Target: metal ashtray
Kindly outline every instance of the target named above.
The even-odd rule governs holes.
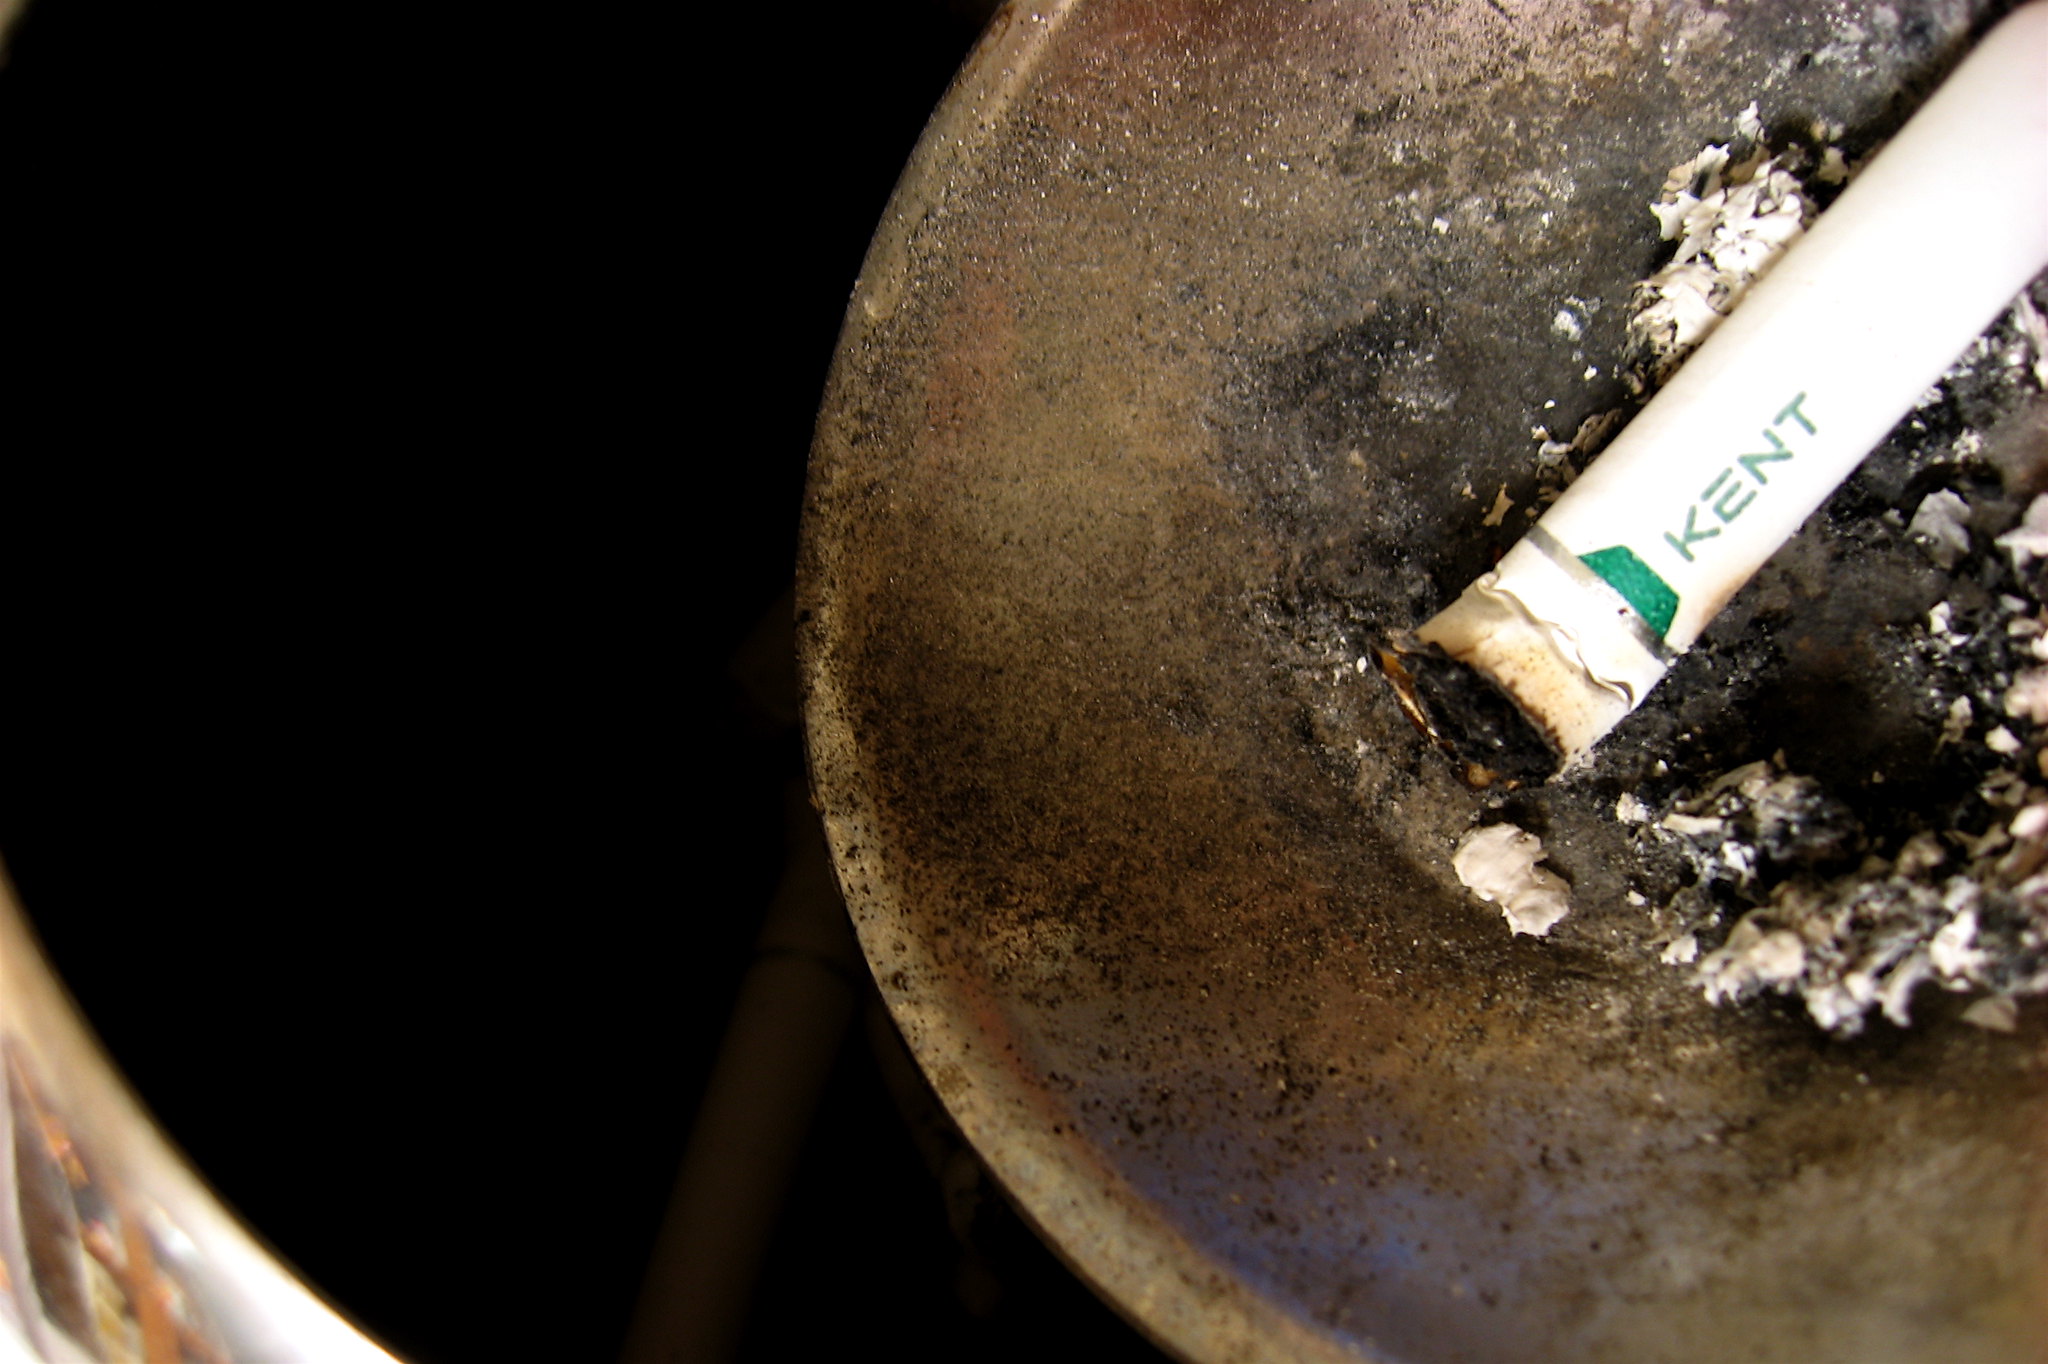
[[[2034,1360],[2048,1350],[2043,1016],[1994,1035],[1930,1006],[1923,1026],[1834,1040],[1783,1008],[1715,1009],[1649,946],[1616,872],[1620,832],[1561,840],[1582,908],[1551,938],[1514,937],[1450,875],[1454,793],[1352,647],[1373,615],[1421,620],[1486,565],[1485,504],[1529,482],[1531,415],[1553,411],[1560,431],[1618,400],[1619,307],[1655,252],[1644,209],[1668,169],[1749,106],[1881,137],[2001,6],[1621,7],[1565,0],[1541,6],[1091,3],[1006,9],[960,77],[898,189],[852,303],[814,454],[799,608],[814,784],[863,945],[890,1007],[941,1098],[1019,1205],[1081,1273],[1156,1339],[1190,1359]]]

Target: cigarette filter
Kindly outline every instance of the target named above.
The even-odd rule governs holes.
[[[2038,0],[2010,16],[1985,39],[1610,446],[1499,563],[1415,634],[1504,692],[1567,765],[1579,759],[1638,704],[1730,598],[1888,432],[1956,356],[2048,262],[2048,4]]]

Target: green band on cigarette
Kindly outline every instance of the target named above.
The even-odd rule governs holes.
[[[1581,555],[1579,559],[1619,592],[1661,641],[1665,639],[1679,604],[1678,594],[1627,546],[1612,546]]]

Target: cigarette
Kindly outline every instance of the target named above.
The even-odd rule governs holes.
[[[2048,263],[2048,3],[2035,0],[1997,26],[1603,453],[1508,554],[1412,636],[1425,649],[1382,655],[1413,720],[1488,777],[1543,774],[1575,764],[1641,702],[1732,596],[1887,433],[1966,347]],[[1494,715],[1474,703],[1470,670],[1497,691]]]

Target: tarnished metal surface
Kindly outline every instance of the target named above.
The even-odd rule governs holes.
[[[0,882],[0,1364],[84,1364],[88,1361],[134,1361],[138,1364],[394,1364],[391,1357],[320,1301],[241,1226],[166,1142],[84,1028],[25,926],[11,889]]]
[[[1423,620],[1488,562],[1474,524],[1496,485],[1528,487],[1532,414],[1554,413],[1561,433],[1619,396],[1602,367],[1620,344],[1617,306],[1656,255],[1645,207],[1671,164],[1728,132],[1738,111],[1839,122],[1866,145],[1894,125],[1982,24],[1970,7],[1268,3],[1014,6],[998,19],[905,175],[854,299],[815,449],[800,607],[815,784],[865,950],[925,1072],[995,1171],[1063,1253],[1148,1331],[1191,1359],[2034,1360],[2047,1348],[2041,1015],[2004,1037],[1959,1026],[1933,1002],[1920,1029],[1833,1042],[1780,1010],[1709,1010],[1683,974],[1655,960],[1614,871],[1623,834],[1593,827],[1554,850],[1580,906],[1551,939],[1514,938],[1455,883],[1448,852],[1479,801],[1425,753],[1377,679],[1351,666],[1372,627]]]

